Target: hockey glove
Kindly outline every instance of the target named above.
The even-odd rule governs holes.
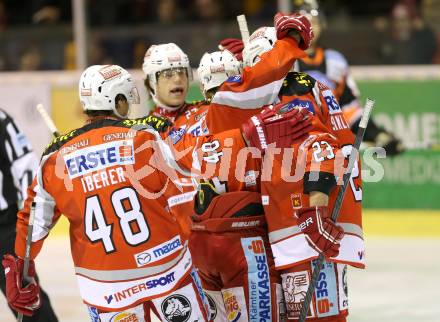
[[[312,28],[310,23],[306,16],[296,13],[289,15],[285,15],[279,12],[274,16],[274,26],[276,30],[277,35],[277,39],[281,39],[287,36],[290,30],[296,30],[300,36],[301,40],[299,44],[299,49],[305,50],[309,48],[312,40],[314,36]]]
[[[24,261],[11,255],[8,254],[3,257],[2,264],[5,270],[6,288],[6,295],[8,303],[14,310],[27,316],[32,316],[35,310],[37,310],[41,305],[40,292],[40,288],[35,279],[35,268],[34,261],[30,261],[28,273],[29,279],[26,286],[22,287],[23,269]]]
[[[236,60],[243,61],[242,52],[244,48],[244,44],[242,40],[241,39],[233,38],[226,38],[221,41],[218,47],[221,50],[228,50],[238,59]]]
[[[270,143],[275,143],[277,148],[286,148],[291,146],[294,142],[305,139],[312,127],[311,120],[312,120],[311,113],[306,109],[300,109],[296,108],[289,110],[282,109],[287,104],[276,104],[278,105],[265,107],[261,113],[253,116],[242,125],[242,132],[244,136],[248,141],[250,146],[256,147],[261,150],[266,149]]]
[[[340,242],[344,235],[344,231],[341,227],[336,225],[328,215],[328,208],[323,206],[318,207],[308,207],[300,209],[297,213],[298,222],[298,227],[303,233],[309,245],[319,253],[324,255],[326,258],[335,257],[339,255]]]

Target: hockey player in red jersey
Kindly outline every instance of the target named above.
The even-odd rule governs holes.
[[[196,274],[192,269],[192,260],[186,244],[181,238],[181,229],[165,206],[166,195],[155,195],[168,180],[163,161],[148,144],[160,144],[156,130],[166,130],[167,120],[152,116],[136,120],[125,120],[131,105],[139,99],[130,75],[122,67],[111,65],[104,66],[94,65],[84,71],[79,82],[80,100],[89,119],[84,126],[54,139],[43,154],[38,172],[28,193],[24,209],[18,213],[16,248],[17,259],[11,255],[5,256],[2,263],[5,268],[8,300],[16,310],[30,314],[40,305],[39,287],[34,278],[34,259],[40,251],[44,240],[61,215],[65,215],[70,223],[71,250],[81,295],[88,307],[92,321],[112,321],[123,318],[135,321],[150,321],[150,309],[156,312],[163,322],[172,319],[207,321],[204,304],[204,297]],[[262,120],[259,133],[251,123],[244,132],[249,142],[258,142],[263,139],[269,143],[281,138],[289,138],[298,120],[295,113],[286,113],[271,121]],[[21,287],[23,260],[25,254],[26,234],[31,204],[35,204],[35,220],[31,243],[29,275],[31,279],[27,286]],[[237,148],[245,146],[240,129],[200,140],[202,156],[199,163],[210,156],[203,152],[205,142],[210,146],[217,141],[221,149],[226,138]],[[198,140],[186,135],[182,142],[187,143],[190,149],[198,149]],[[180,161],[189,169],[194,161],[191,154]],[[271,126],[280,122],[285,132],[271,131]],[[143,125],[151,125],[145,130],[132,128]],[[149,197],[145,191],[152,192]]]
[[[355,81],[351,74],[347,60],[342,53],[336,50],[328,48],[324,48],[319,45],[319,38],[324,27],[323,14],[319,7],[317,0],[301,0],[295,1],[294,10],[307,16],[311,22],[316,36],[307,52],[308,56],[303,58],[297,62],[297,70],[306,72],[331,89],[339,102],[345,118],[355,134],[357,131],[362,112],[362,107],[360,104],[360,93]],[[375,146],[383,147],[389,156],[395,155],[401,153],[404,149],[402,143],[391,133],[376,124],[374,120],[370,120],[369,124],[366,130],[364,141]]]
[[[283,288],[287,304],[287,319],[297,320],[301,303],[304,297],[312,267],[310,260],[316,257],[316,253],[323,253],[328,257],[333,257],[333,261],[352,265],[356,267],[364,267],[364,247],[362,233],[361,208],[362,192],[360,174],[360,161],[353,171],[350,183],[351,192],[345,196],[338,224],[342,226],[346,233],[340,242],[340,232],[327,221],[324,225],[335,234],[330,242],[314,231],[311,238],[307,233],[301,233],[300,225],[295,216],[299,216],[303,221],[302,213],[307,218],[322,215],[322,222],[326,221],[331,211],[321,209],[314,214],[311,206],[325,206],[331,210],[334,197],[338,190],[334,188],[336,176],[333,161],[325,158],[331,156],[335,157],[339,150],[346,158],[350,153],[354,137],[342,114],[340,106],[330,89],[305,73],[292,72],[287,75],[277,99],[291,106],[302,106],[312,112],[315,127],[312,138],[302,146],[295,146],[295,151],[308,147],[309,155],[314,150],[320,161],[318,162],[309,156],[302,161],[303,178],[300,171],[296,176],[302,180],[289,183],[285,182],[280,173],[262,183],[262,191],[269,228],[269,237],[274,255],[276,267],[282,272]],[[347,275],[345,265],[329,263],[325,273],[329,282],[326,291],[332,295],[332,309],[311,309],[312,317],[320,321],[338,321],[345,319],[348,307],[346,279],[340,278]],[[276,30],[263,27],[253,33],[251,40],[243,52],[244,62],[251,65],[260,64],[260,57],[264,57],[264,53],[272,47]],[[316,175],[316,179],[310,184],[308,177],[311,164],[319,164],[320,168]],[[281,169],[282,163],[280,156],[276,156],[274,169]],[[315,298],[312,305],[320,306],[319,299]],[[293,160],[298,164],[298,154],[296,153]],[[339,255],[339,242],[342,250]]]
[[[155,105],[153,109],[152,113],[158,115],[165,116],[173,122],[178,115],[184,114],[191,106],[191,104],[186,103],[185,99],[188,91],[189,81],[192,77],[192,73],[188,56],[174,43],[152,45],[145,54],[142,68],[145,75],[145,86]]]
[[[285,315],[279,275],[274,269],[274,264],[267,238],[267,229],[262,210],[256,168],[247,168],[243,184],[233,179],[223,182],[218,178],[214,178],[209,182],[202,182],[196,195],[193,230],[190,239],[190,248],[205,290],[210,299],[216,321],[246,321],[258,318],[262,321],[277,321]],[[203,93],[209,105],[202,106],[188,117],[177,118],[170,136],[175,140],[179,140],[183,133],[201,135],[236,128],[248,117],[260,112],[262,104],[267,104],[275,99],[286,73],[291,69],[294,59],[300,57],[303,52],[297,47],[299,43],[304,50],[310,40],[311,32],[303,18],[299,16],[293,16],[290,24],[276,24],[284,33],[275,49],[263,57],[264,63],[254,69],[246,68],[240,75],[240,63],[227,49],[221,52],[207,53],[202,57],[198,70]],[[289,37],[298,37],[296,41]],[[235,164],[235,160],[231,159],[231,164]],[[226,259],[219,261],[219,257]]]
[[[27,226],[31,204],[35,202],[35,221],[32,237],[30,276],[33,276],[33,262],[50,230],[62,214],[70,221],[71,250],[81,296],[89,311],[92,321],[113,321],[122,317],[137,321],[149,321],[150,309],[154,310],[164,322],[175,313],[186,319],[207,321],[204,305],[192,269],[191,256],[180,236],[180,229],[164,208],[160,198],[148,199],[140,193],[133,182],[138,182],[149,191],[158,191],[163,181],[160,171],[153,172],[136,181],[130,170],[135,172],[153,160],[152,149],[141,149],[141,145],[156,138],[150,133],[130,130],[132,122],[124,122],[132,103],[140,103],[131,75],[119,66],[111,65],[96,65],[85,69],[79,83],[79,96],[85,112],[89,118],[84,126],[56,138],[44,152],[37,175],[29,191],[29,196],[22,211],[18,213],[16,248],[17,258],[10,256],[4,257],[3,264],[7,271],[8,299],[19,310],[33,310],[39,298],[38,287],[34,279],[24,288],[20,288],[21,271],[25,248]],[[182,310],[175,312],[171,308],[178,304]]]
[[[174,130],[171,131],[170,136],[178,138],[183,132],[197,136],[220,132],[224,129],[239,128],[243,122],[258,111],[263,106],[272,102],[281,85],[281,81],[298,57],[306,55],[298,46],[298,42],[291,37],[284,37],[267,57],[267,64],[254,69],[246,69],[240,77],[241,69],[240,65],[235,59],[228,67],[228,76],[231,76],[231,80],[220,88],[221,92],[233,98],[229,100],[219,99],[215,102],[211,102],[209,94],[207,94],[207,101],[193,105],[184,102],[188,87],[188,82],[191,72],[187,55],[175,44],[163,44],[151,46],[147,51],[144,58],[143,69],[146,77],[145,84],[156,105],[151,114],[165,116],[174,122]],[[169,206],[175,210],[179,221],[183,227],[187,227],[187,236],[190,224],[188,215],[179,216],[192,211],[192,202],[195,191],[192,187],[192,183],[185,178],[181,178],[175,183],[185,192],[181,193],[176,192],[176,196],[168,200]],[[310,28],[301,32],[302,36],[296,36],[298,41],[301,40],[301,46],[310,41]],[[233,106],[240,107],[240,115],[233,113]],[[207,117],[206,104],[213,107]],[[226,79],[222,79],[216,86],[220,86]]]

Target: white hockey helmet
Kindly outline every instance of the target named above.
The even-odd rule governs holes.
[[[249,39],[249,41],[245,46],[243,52],[243,62],[244,66],[248,66],[252,67],[259,61],[259,57],[264,53],[272,49],[277,39],[276,35],[276,31],[274,27],[261,27],[252,33]]]
[[[202,57],[199,66],[197,70],[198,76],[202,85],[204,96],[207,91],[211,89],[219,86],[230,77],[241,74],[241,64],[230,51],[226,50],[221,51],[217,51],[210,53],[205,53]]]
[[[153,97],[156,95],[157,89],[157,74],[160,72],[168,69],[182,67],[187,69],[188,80],[192,78],[191,68],[188,57],[176,44],[172,43],[167,44],[153,45],[147,50],[145,54],[142,68],[146,77],[147,77],[149,83],[154,92]]]
[[[140,99],[139,98],[138,92],[132,77],[126,70],[119,66],[115,65],[92,65],[85,70],[80,77],[79,86],[79,98],[84,110],[97,110],[95,111],[109,110],[113,111],[118,117],[124,118],[128,117],[119,114],[116,109],[115,98],[120,94],[124,95],[128,103],[130,109],[132,104],[139,104]]]

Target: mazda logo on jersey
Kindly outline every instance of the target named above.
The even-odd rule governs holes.
[[[142,252],[134,255],[135,260],[138,267],[140,267],[150,263],[153,263],[162,259],[163,258],[176,252],[183,248],[179,234],[173,238],[163,243]]]
[[[135,159],[134,156],[133,140],[120,140],[84,148],[65,155],[64,158],[65,163],[69,176],[71,179],[112,166],[121,165],[133,164]]]
[[[170,322],[184,322],[188,321],[191,315],[192,310],[190,301],[184,295],[174,294],[164,299],[161,305],[161,310],[164,315],[166,320]]]
[[[151,260],[151,255],[148,253],[142,253],[136,256],[136,261],[138,265],[138,266],[142,266],[148,264]]]

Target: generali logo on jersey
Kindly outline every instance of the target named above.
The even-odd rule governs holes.
[[[71,179],[112,166],[121,165],[134,164],[135,159],[134,152],[133,140],[120,140],[118,141],[114,141],[77,150],[63,156],[66,167],[68,171],[68,174]]]

